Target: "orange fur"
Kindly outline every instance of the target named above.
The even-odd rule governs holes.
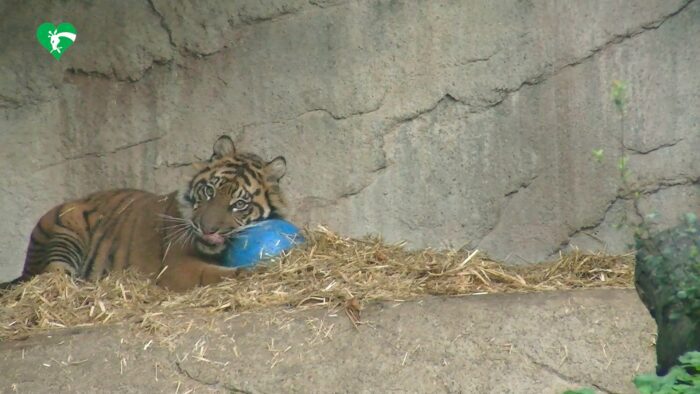
[[[238,270],[217,265],[217,257],[225,248],[225,240],[247,225],[280,213],[285,204],[278,183],[286,170],[285,158],[279,157],[266,163],[257,156],[249,153],[237,153],[230,138],[224,136],[217,140],[211,160],[199,164],[200,170],[181,191],[159,196],[145,191],[125,189],[98,192],[81,199],[64,203],[52,209],[41,218],[32,232],[22,276],[22,280],[47,271],[63,271],[91,281],[112,272],[132,267],[157,279],[157,284],[179,291],[236,277]]]

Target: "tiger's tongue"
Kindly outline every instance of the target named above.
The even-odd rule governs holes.
[[[218,245],[223,244],[225,240],[224,237],[217,233],[213,233],[211,234],[206,234],[202,236],[202,239],[209,243],[214,245]]]

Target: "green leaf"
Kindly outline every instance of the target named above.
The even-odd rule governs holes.
[[[612,88],[611,92],[612,100],[615,105],[620,113],[624,110],[626,91],[626,83],[615,79],[612,83]]]
[[[680,365],[672,367],[666,376],[660,377],[653,374],[642,374],[635,377],[634,383],[641,394],[696,394],[700,393],[700,375],[696,375],[700,370],[700,352],[696,351],[691,351],[679,357]],[[695,372],[695,376],[690,374]]]
[[[698,258],[696,257],[700,256],[700,249],[695,245],[693,245],[690,247],[689,256],[692,259]]]
[[[602,162],[604,150],[602,149],[595,149],[593,150],[592,151],[592,155],[597,162]]]
[[[624,171],[627,167],[628,157],[626,156],[624,156],[620,158],[618,162],[618,168],[620,171]]]
[[[679,361],[683,364],[691,366],[700,367],[700,351],[690,351],[679,357]]]
[[[580,388],[582,389],[572,390],[568,390],[563,393],[564,394],[596,394],[595,390],[590,388]]]

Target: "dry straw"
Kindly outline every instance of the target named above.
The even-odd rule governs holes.
[[[594,287],[631,287],[633,283],[633,255],[613,256],[575,252],[562,256],[556,261],[526,266],[508,266],[492,261],[477,251],[438,251],[430,249],[409,252],[401,245],[388,245],[378,238],[350,239],[341,237],[320,226],[318,231],[306,231],[307,244],[264,268],[252,270],[237,280],[201,288],[185,293],[173,293],[153,285],[145,278],[129,272],[111,276],[96,282],[86,283],[61,275],[41,275],[19,286],[3,291],[0,295],[0,340],[18,339],[49,329],[88,326],[124,322],[136,328],[156,332],[163,328],[165,318],[172,324],[172,317],[194,311],[230,314],[273,306],[290,306],[296,309],[322,305],[334,307],[376,300],[405,300],[424,295],[460,295],[511,292],[529,292]]]

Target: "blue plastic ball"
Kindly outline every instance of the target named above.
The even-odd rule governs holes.
[[[305,241],[299,229],[291,223],[280,219],[267,219],[247,228],[236,235],[229,243],[222,257],[222,265],[229,267],[251,267],[260,262],[279,255],[299,244]]]

